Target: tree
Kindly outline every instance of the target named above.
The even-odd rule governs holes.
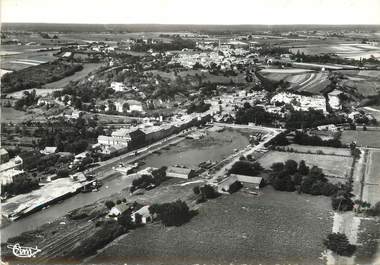
[[[177,200],[177,201],[169,203],[151,205],[149,208],[150,213],[154,214],[156,213],[157,214],[159,219],[161,219],[162,223],[166,226],[179,226],[186,222],[190,220],[191,216],[191,213],[189,208],[186,203],[180,200]]]
[[[271,168],[274,172],[278,172],[283,171],[285,166],[284,163],[280,162],[276,162],[272,164]]]
[[[130,108],[128,103],[124,103],[122,107],[123,111],[123,113],[127,113],[129,111],[129,107]]]
[[[351,155],[356,159],[360,158],[361,153],[360,149],[356,148],[355,148],[351,150]]]
[[[118,219],[117,220],[120,225],[126,228],[132,227],[133,225],[131,217],[128,211],[127,211],[123,213],[118,217]]]
[[[313,166],[310,170],[309,175],[310,176],[315,179],[323,180],[324,178],[324,174],[322,169],[317,166]]]
[[[246,175],[251,176],[255,176],[260,173],[263,169],[259,162],[255,162],[253,163],[245,160],[243,161],[237,161],[232,167],[228,173]]]
[[[282,191],[286,191],[290,192],[295,191],[295,187],[293,182],[290,176],[287,171],[282,171],[276,176],[272,182],[273,187],[277,190]]]
[[[326,247],[339,255],[346,256],[352,256],[356,249],[356,246],[349,243],[348,239],[346,235],[341,233],[332,233],[327,236],[327,237],[328,238],[323,241],[323,243]]]
[[[220,194],[216,191],[215,190],[211,185],[206,184],[205,186],[204,184],[204,186],[200,188],[200,191],[205,198],[210,199],[217,198]]]
[[[162,167],[156,170],[153,170],[152,173],[153,179],[156,185],[158,185],[160,184],[167,179],[166,174],[167,167],[166,166],[162,166]]]
[[[64,178],[69,177],[69,170],[65,168],[66,169],[59,169],[57,172],[57,177],[60,178]]]
[[[309,174],[309,170],[310,170],[308,166],[306,166],[306,164],[304,160],[301,160],[298,167],[298,171],[301,175],[305,176]]]
[[[138,213],[135,213],[135,225],[137,225],[138,226],[142,224],[142,215]]]
[[[116,204],[112,201],[109,201],[109,200],[105,202],[105,206],[109,209],[113,208],[115,205]]]
[[[195,186],[193,189],[194,194],[199,195],[200,193],[200,187],[199,186]]]
[[[332,200],[332,206],[333,210],[342,211],[351,211],[353,208],[354,203],[353,202],[351,199],[346,196],[338,195],[340,196],[333,197]]]
[[[297,169],[298,165],[296,161],[290,159],[285,162],[285,168],[284,168],[289,174],[293,174],[297,172]]]

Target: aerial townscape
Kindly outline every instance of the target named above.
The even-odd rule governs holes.
[[[1,142],[0,150],[1,208],[1,260],[10,264],[309,264],[380,264],[380,26],[376,25],[272,25],[164,25],[148,24],[120,25],[20,23],[3,23],[1,30]],[[27,258],[15,255],[17,248],[37,247],[39,252]]]

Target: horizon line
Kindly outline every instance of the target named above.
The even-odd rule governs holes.
[[[165,26],[167,25],[176,26],[174,25],[183,26],[210,26],[208,25],[215,26],[299,26],[355,26],[380,26],[380,24],[359,24],[361,23],[353,24],[324,24],[312,23],[308,24],[302,23],[278,24],[245,24],[247,23],[239,24],[223,24],[215,23],[217,24],[209,23],[204,24],[180,23],[151,23],[147,22],[141,23],[92,23],[70,22],[30,22],[26,21],[10,22],[6,22],[2,21],[1,24],[21,24],[25,23],[32,24],[66,24],[89,25],[161,25]]]

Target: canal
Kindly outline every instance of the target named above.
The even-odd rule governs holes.
[[[186,139],[166,149],[162,149],[158,152],[146,156],[143,160],[145,163],[144,167],[150,166],[154,167],[169,166],[179,164],[192,168],[197,168],[199,163],[208,160],[219,161],[233,153],[235,149],[241,149],[249,144],[249,135],[253,133],[252,130],[244,129],[235,129],[227,128],[221,132],[207,132],[206,136],[198,140],[192,139]],[[114,176],[103,180],[103,185],[98,192],[82,193],[78,194],[59,203],[31,215],[5,225],[1,229],[1,242],[5,242],[8,238],[16,236],[26,231],[34,230],[43,224],[54,220],[77,208],[87,205],[121,191],[129,186],[132,180],[117,173]]]

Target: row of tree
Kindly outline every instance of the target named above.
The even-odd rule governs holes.
[[[343,146],[340,140],[336,138],[332,139],[324,140],[320,137],[315,135],[310,135],[306,133],[297,131],[294,138],[294,142],[297,144],[304,145],[317,146],[321,146],[334,147],[339,148]]]
[[[334,210],[345,211],[352,211],[354,203],[351,199],[352,184],[350,183],[336,185],[329,182],[322,169],[316,166],[309,168],[306,164],[304,160],[301,160],[299,164],[293,160],[288,160],[284,162],[277,162],[272,164],[271,181],[272,186],[277,190],[282,191],[287,191],[291,192],[297,190],[300,192],[315,195],[322,195],[332,197],[332,206]]]

